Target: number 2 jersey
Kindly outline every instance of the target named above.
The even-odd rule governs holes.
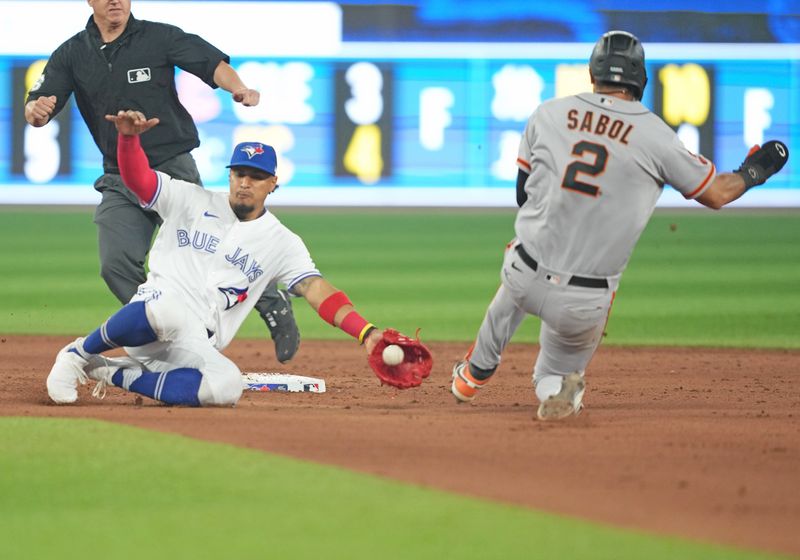
[[[639,102],[627,101],[601,94],[587,93],[547,101],[538,107],[529,119],[521,140],[517,163],[529,176],[524,186],[528,198],[518,212],[515,225],[516,235],[526,249],[537,261],[550,270],[592,277],[618,277],[623,271],[638,239],[649,219],[665,184],[669,184],[689,199],[697,197],[711,185],[716,173],[713,163],[687,150],[674,131]]]
[[[268,211],[255,220],[240,221],[230,207],[228,193],[207,191],[194,184],[174,179],[157,171],[158,185],[154,199],[146,207],[154,210],[164,219],[150,253],[148,278],[139,288],[139,297],[178,297],[186,307],[188,321],[195,317],[205,325],[216,348],[221,350],[229,344],[268,284],[274,282],[283,283],[290,289],[299,281],[312,276],[321,276],[301,238],[286,227]]]

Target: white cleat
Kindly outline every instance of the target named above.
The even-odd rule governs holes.
[[[582,401],[585,390],[585,381],[582,375],[576,372],[565,376],[562,382],[561,390],[558,394],[549,396],[545,401],[540,403],[537,413],[538,420],[556,420],[565,418],[571,415],[578,415],[583,406]]]
[[[78,399],[77,388],[78,384],[86,384],[87,378],[84,368],[88,365],[88,361],[72,350],[78,342],[82,342],[82,337],[66,346],[59,352],[48,376],[46,383],[49,397],[56,403],[61,404],[74,403]]]

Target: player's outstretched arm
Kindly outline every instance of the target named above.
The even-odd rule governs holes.
[[[131,191],[135,193],[141,202],[146,205],[152,202],[157,191],[158,181],[156,173],[150,168],[148,160],[139,140],[139,135],[157,125],[160,120],[156,118],[148,119],[141,113],[136,111],[119,111],[117,115],[106,115],[106,120],[113,121],[118,131],[117,154],[117,160],[123,182]]]
[[[720,173],[715,178],[711,185],[702,194],[695,198],[696,201],[703,205],[716,210],[741,197],[746,190],[744,182],[738,174],[732,173]]]
[[[772,140],[761,146],[754,146],[749,152],[741,166],[732,173],[724,173],[717,175],[709,188],[695,199],[700,203],[714,209],[718,209],[742,196],[747,190],[765,183],[772,176],[781,170],[788,160],[788,148],[781,142]]]
[[[382,383],[401,389],[406,389],[419,386],[430,374],[432,367],[432,357],[428,348],[417,338],[412,339],[393,329],[378,330],[373,324],[369,323],[358,314],[347,296],[321,277],[311,277],[301,281],[292,288],[294,292],[304,297],[323,319],[359,340],[366,348],[368,355],[368,364]]]
[[[377,330],[375,326],[367,321],[356,312],[354,306],[345,293],[339,290],[322,277],[312,276],[301,281],[292,288],[293,292],[304,297],[312,308],[328,323],[339,328],[356,339],[363,344],[369,353],[380,338],[370,335]]]

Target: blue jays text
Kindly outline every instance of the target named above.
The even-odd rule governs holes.
[[[191,239],[189,230],[177,229],[177,237],[178,247],[191,247],[199,251],[204,251],[212,254],[216,252],[220,239],[212,235],[205,232],[196,231],[191,234]],[[240,269],[248,278],[249,282],[252,282],[263,274],[263,270],[255,259],[252,259],[249,254],[244,252],[240,247],[236,247],[232,254],[225,255],[225,259],[232,264]]]

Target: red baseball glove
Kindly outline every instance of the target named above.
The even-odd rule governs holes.
[[[381,382],[400,389],[404,389],[419,386],[425,378],[429,376],[432,368],[432,355],[426,346],[418,338],[419,328],[413,340],[393,329],[385,329],[382,334],[382,339],[376,344],[368,358],[369,364]],[[397,345],[403,350],[403,361],[396,365],[388,365],[384,362],[383,351],[388,345]]]

